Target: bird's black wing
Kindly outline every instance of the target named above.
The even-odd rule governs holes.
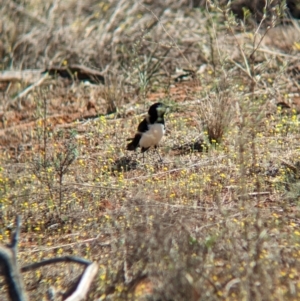
[[[138,132],[129,144],[127,144],[127,150],[134,150],[139,146],[139,142],[141,138],[141,134],[139,133]]]
[[[142,134],[148,130],[148,122],[146,118],[138,125],[138,128],[137,132],[132,140],[127,146],[127,150],[134,150],[139,146],[139,142],[141,138]]]
[[[143,133],[147,132],[149,129],[148,125],[148,121],[146,117],[138,126],[137,132],[132,140],[127,146],[127,150],[134,150],[139,146],[139,142]]]
[[[138,132],[143,133],[147,132],[149,128],[148,125],[148,121],[146,117],[139,125],[138,128]]]

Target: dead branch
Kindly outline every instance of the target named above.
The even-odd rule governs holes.
[[[72,294],[72,295],[66,298],[65,301],[79,301],[85,298],[91,284],[98,271],[98,263],[94,262],[88,266],[83,273],[80,278],[76,289]]]
[[[0,247],[0,267],[5,278],[5,281],[8,287],[8,295],[12,301],[26,301],[27,297],[24,289],[21,275],[17,265],[16,257],[17,253],[17,247],[19,238],[21,221],[18,215],[16,222],[17,226],[15,231],[12,235],[11,244],[6,247]]]
[[[86,266],[86,268],[82,274],[78,278],[74,285],[65,293],[65,300],[72,301],[77,301],[81,300],[85,297],[92,282],[98,270],[98,265],[82,258],[71,256],[63,256],[65,257],[54,258],[45,260],[22,267],[20,271],[25,272],[42,267],[43,266],[55,263],[66,262],[73,262],[81,264]]]
[[[19,273],[12,250],[8,248],[2,247],[0,247],[0,266],[2,273],[5,277],[5,281],[8,287],[8,294],[10,298],[10,300],[15,301],[25,301],[28,299],[27,298],[24,291],[23,286],[22,280]]]
[[[17,259],[18,243],[20,235],[21,223],[19,215],[16,220],[16,231],[12,234],[11,243],[5,247],[0,247],[0,275],[3,275],[8,288],[8,294],[11,301],[26,301],[28,300],[26,295],[20,271],[17,264]],[[74,286],[69,289],[65,300],[72,301],[77,301],[81,300],[85,297],[92,282],[98,270],[98,264],[79,257],[71,256],[65,256],[63,257],[53,258],[27,265],[21,268],[21,272],[27,272],[31,270],[36,269],[49,264],[64,262],[74,262],[86,266],[84,271],[77,281]]]
[[[15,100],[21,98],[25,96],[31,91],[42,84],[48,77],[49,76],[45,75],[36,82],[28,87],[16,96],[13,100]]]
[[[72,64],[74,65],[65,66],[61,67],[53,66],[51,68],[47,69],[42,73],[47,73],[51,76],[59,75],[63,78],[67,78],[72,80],[87,81],[88,81],[93,84],[105,83],[105,79],[102,72],[97,71],[97,70],[86,67],[87,66]]]
[[[21,272],[25,272],[42,267],[43,266],[55,263],[66,262],[73,262],[81,264],[87,266],[89,266],[92,262],[89,261],[82,258],[71,256],[66,256],[62,257],[54,258],[44,260],[39,262],[36,262],[32,264],[27,265],[21,268]]]
[[[41,69],[18,70],[20,71],[12,70],[8,70],[0,72],[0,82],[8,83],[11,82],[23,82],[29,84],[33,84],[34,87],[42,83],[39,82],[42,80],[42,82],[46,79],[44,74],[48,74],[50,76],[54,76],[58,75],[63,78],[67,78],[72,80],[87,81],[93,84],[105,83],[104,73],[94,69],[81,65],[74,64],[72,65],[62,67],[58,66],[53,66],[45,70]]]
[[[31,84],[39,80],[42,76],[43,69],[38,69],[36,70],[22,70],[18,71],[14,70],[9,70],[0,72],[0,82],[8,82],[6,83],[13,82],[22,82]]]
[[[21,220],[20,216],[17,216],[16,221],[16,229],[14,233],[12,234],[11,243],[9,247],[11,248],[15,256],[16,256],[18,249],[18,242],[20,235]]]

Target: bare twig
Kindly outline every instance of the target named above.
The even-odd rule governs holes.
[[[98,238],[99,240],[99,234],[98,236],[77,242],[66,244],[56,246],[47,248],[42,248],[34,249],[30,251],[29,252],[29,253],[33,253],[43,251],[47,251],[62,248],[69,247],[75,245],[79,245],[85,243],[90,243],[96,241]],[[108,246],[111,244],[111,241],[107,241],[105,242],[96,244],[103,247]]]
[[[21,222],[21,218],[17,215],[16,222],[16,230],[12,236],[11,243],[6,247],[0,247],[0,266],[1,274],[4,275],[6,283],[8,287],[8,294],[11,301],[27,301],[27,299],[20,272],[16,261],[17,253],[17,247],[20,234]],[[75,289],[71,288],[71,295],[66,300],[78,301],[83,299],[86,295],[93,279],[98,271],[98,264],[94,262],[94,263],[82,258],[71,256],[65,256],[63,257],[48,259],[24,266],[21,270],[23,272],[27,272],[31,270],[36,269],[49,264],[64,262],[74,262],[86,266],[85,270],[80,277],[76,285]]]
[[[79,301],[85,298],[86,295],[92,282],[98,271],[98,263],[94,262],[88,266],[83,273],[76,289],[72,295],[65,299],[67,301]]]
[[[256,192],[248,193],[249,196],[253,196],[266,195],[270,195],[271,193],[272,192],[264,191],[262,192]]]
[[[65,257],[60,257],[43,260],[39,262],[36,262],[32,264],[27,265],[21,268],[21,272],[25,272],[42,267],[43,266],[55,263],[66,262],[73,262],[81,264],[87,266],[91,264],[92,262],[89,261],[82,258],[71,256],[63,256]]]
[[[273,55],[280,57],[284,57],[293,59],[297,58],[297,56],[279,52],[277,51],[273,51],[269,49],[264,48],[260,48],[255,51],[259,52],[263,52],[268,54]],[[248,49],[252,49],[252,47],[248,46],[244,46]]]
[[[16,229],[12,236],[11,243],[8,247],[0,247],[0,267],[5,278],[6,283],[8,287],[8,294],[11,301],[26,301],[27,299],[23,285],[22,279],[18,268],[16,258],[17,252],[17,248],[19,237],[20,232],[21,220],[19,215],[16,220]]]
[[[13,253],[10,248],[0,247],[0,266],[2,270],[2,272],[5,278],[5,281],[8,287],[8,294],[11,301],[26,301],[27,299],[25,292],[23,288],[23,284],[18,270]]]
[[[24,82],[29,84],[33,84],[40,79],[42,75],[43,69],[27,69],[25,70],[9,70],[1,71],[0,74],[0,82]]]
[[[204,162],[196,163],[191,164],[183,167],[172,169],[164,172],[160,172],[155,174],[143,176],[128,178],[124,180],[129,181],[140,179],[145,179],[150,178],[159,177],[176,172],[186,169],[191,169],[195,167],[202,166],[206,166],[213,161],[217,161],[218,159],[222,159],[227,157],[225,156],[220,156],[211,160],[209,159]]]
[[[69,182],[69,183],[62,185],[65,187],[74,186],[78,186],[90,188],[97,188],[113,190],[123,190],[123,187],[122,189],[120,188],[108,186],[107,187],[105,186],[99,185],[95,185],[84,183],[77,183]]]
[[[46,74],[35,83],[31,85],[24,90],[16,96],[13,100],[15,100],[21,98],[25,96],[31,91],[42,84],[48,77],[48,75]]]
[[[11,243],[9,246],[13,251],[15,256],[15,258],[18,250],[18,242],[20,234],[21,220],[20,216],[17,216],[16,219],[16,229],[14,233],[12,234]]]

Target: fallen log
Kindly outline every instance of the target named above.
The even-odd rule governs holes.
[[[8,70],[0,72],[0,83],[8,83],[21,82],[27,84],[32,84],[37,82],[47,74],[50,76],[58,76],[63,78],[67,78],[73,81],[87,81],[93,84],[105,84],[105,79],[102,73],[96,70],[80,65],[72,65],[60,67],[53,66],[49,68],[45,69],[38,69],[16,70]]]

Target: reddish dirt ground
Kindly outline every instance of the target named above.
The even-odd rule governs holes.
[[[37,104],[32,101],[23,100],[18,103],[16,101],[6,106],[7,110],[0,112],[0,144],[1,148],[16,148],[20,146],[29,145],[33,142],[31,133],[35,128],[38,122],[42,120],[37,115]],[[96,103],[90,100],[87,92],[84,98],[79,100],[73,95],[55,96],[48,101],[47,110],[47,124],[50,128],[65,127],[72,127],[74,122],[80,120],[84,120],[96,118],[101,115],[105,114],[103,103]],[[164,91],[155,92],[147,94],[147,99],[150,103],[169,96],[176,102],[183,102],[186,100],[192,101],[196,99],[195,94],[202,89],[199,81],[188,81],[177,83],[171,86],[168,93]]]

